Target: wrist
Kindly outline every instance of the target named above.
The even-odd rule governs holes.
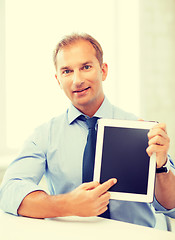
[[[156,168],[156,173],[168,173],[170,169],[170,164],[168,159],[166,162],[162,167]]]
[[[70,193],[65,193],[67,194],[62,194],[54,196],[53,197],[53,204],[57,217],[59,217],[72,216],[73,214],[71,210],[71,198]]]

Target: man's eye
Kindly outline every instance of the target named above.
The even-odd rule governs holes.
[[[70,72],[71,71],[67,69],[63,71],[63,74],[69,74]]]
[[[83,68],[87,70],[91,68],[91,66],[89,65],[85,65]]]

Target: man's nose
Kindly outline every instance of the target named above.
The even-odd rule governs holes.
[[[79,71],[74,71],[73,78],[73,84],[77,86],[81,85],[83,82],[82,77]]]

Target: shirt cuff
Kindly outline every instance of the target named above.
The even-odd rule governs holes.
[[[169,169],[170,170],[175,174],[175,166],[174,162],[170,156],[171,155],[168,155],[168,159],[166,165]]]
[[[17,211],[23,199],[30,193],[36,191],[44,191],[41,187],[30,181],[26,180],[22,180],[18,179],[19,180],[10,180],[8,183],[8,185],[4,191],[3,190],[2,197],[0,200],[1,209],[6,212],[10,213],[14,215],[18,215]]]
[[[156,213],[163,213],[163,214],[168,216],[172,218],[175,218],[175,208],[169,210],[163,207],[156,199],[155,197],[153,205],[156,211]]]

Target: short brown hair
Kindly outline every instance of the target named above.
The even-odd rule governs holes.
[[[56,46],[56,47],[53,53],[53,59],[55,67],[55,68],[57,67],[56,60],[56,59],[58,52],[66,46],[70,45],[75,42],[79,40],[84,40],[90,42],[94,48],[96,52],[96,58],[98,59],[100,66],[102,65],[103,61],[103,51],[101,46],[98,42],[98,41],[88,34],[85,33],[81,34],[73,33],[73,34],[65,36]]]

